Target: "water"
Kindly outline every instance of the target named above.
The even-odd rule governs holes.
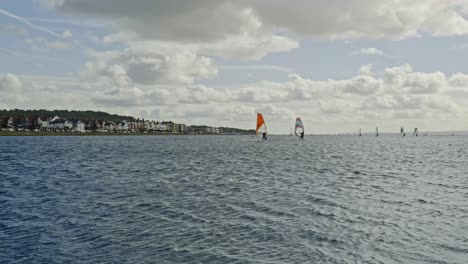
[[[0,137],[0,263],[468,263],[468,137],[401,137],[388,135],[383,137],[323,136],[308,136],[303,142],[288,136],[271,136],[268,143],[253,142],[250,136],[106,137]]]

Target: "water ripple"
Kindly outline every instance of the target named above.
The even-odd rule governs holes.
[[[4,137],[0,141],[0,263],[9,263],[465,263],[468,258],[468,182],[467,173],[468,137],[435,137],[403,138],[390,136],[368,137],[314,136],[300,142],[292,137],[271,136],[271,142],[257,144],[249,136],[178,137]]]

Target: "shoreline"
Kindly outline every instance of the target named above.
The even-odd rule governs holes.
[[[25,136],[26,137],[39,136],[37,137],[48,136],[214,136],[237,135],[251,135],[249,134],[190,134],[168,133],[140,133],[142,132],[134,133],[111,133],[89,132],[85,133],[73,132],[44,132],[22,131],[0,131],[0,137],[4,136],[5,137]]]

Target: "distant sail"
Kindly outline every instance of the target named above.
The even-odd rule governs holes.
[[[304,127],[302,122],[300,118],[298,117],[297,116],[295,124],[295,128],[294,132],[296,136],[300,136],[300,134],[304,132]]]
[[[404,137],[405,135],[406,137],[406,134],[404,130],[404,127],[401,127],[400,131],[400,135]]]
[[[379,135],[379,129],[380,128],[376,127],[376,137],[380,136]]]
[[[359,137],[363,136],[362,135],[362,132],[360,127],[359,129]]]
[[[418,130],[416,127],[414,131],[414,136],[418,136]]]
[[[257,117],[256,130],[256,134],[261,133],[266,133],[267,131],[266,124],[264,120],[263,115],[261,113],[257,113]]]

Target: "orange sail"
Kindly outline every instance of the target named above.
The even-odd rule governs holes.
[[[266,132],[266,125],[263,117],[261,113],[257,113],[257,120],[256,129],[256,133],[257,135],[259,131],[262,133]]]

